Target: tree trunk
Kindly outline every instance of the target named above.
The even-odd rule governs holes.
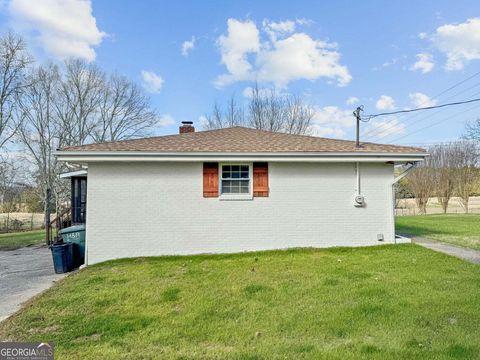
[[[44,220],[46,235],[46,241],[47,245],[50,245],[50,240],[51,242],[50,235],[50,206],[51,190],[47,188],[45,196],[44,212],[45,210]]]
[[[468,206],[469,204],[469,196],[467,196],[459,198],[461,199],[460,201],[464,209],[466,214],[470,213],[469,212]]]
[[[448,197],[444,196],[440,196],[439,195],[438,200],[442,208],[444,214],[446,214],[448,209],[449,199]]]

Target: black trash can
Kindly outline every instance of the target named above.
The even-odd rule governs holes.
[[[74,268],[73,257],[73,243],[57,243],[50,247],[52,254],[53,261],[55,272],[56,274],[65,273],[70,271]]]

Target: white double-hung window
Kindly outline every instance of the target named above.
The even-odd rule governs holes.
[[[231,198],[238,198],[242,197],[251,196],[251,164],[222,164],[220,171],[220,192],[221,196]]]

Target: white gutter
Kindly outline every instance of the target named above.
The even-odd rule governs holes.
[[[172,156],[182,156],[186,157],[205,156],[352,156],[356,155],[369,156],[388,156],[393,154],[395,155],[424,157],[428,154],[424,152],[412,153],[378,152],[363,152],[359,151],[349,152],[168,152],[146,151],[71,151],[59,150],[54,152],[54,155],[60,156],[69,155],[94,156],[153,156],[157,157]]]
[[[214,162],[231,161],[261,161],[284,162],[412,162],[421,161],[428,155],[425,153],[380,153],[358,152],[304,152],[250,153],[224,153],[202,152],[192,152],[168,153],[150,152],[120,151],[116,152],[100,151],[58,151],[54,153],[60,161],[64,161],[86,163],[93,162],[130,161],[139,161],[186,162],[195,162],[210,161]]]

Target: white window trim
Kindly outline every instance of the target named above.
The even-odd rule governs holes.
[[[219,189],[219,199],[221,200],[234,201],[238,201],[253,200],[253,162],[226,162],[224,163],[219,163],[219,175],[218,173],[219,179],[218,183]],[[222,169],[224,165],[248,165],[249,169],[249,194],[222,194]]]

